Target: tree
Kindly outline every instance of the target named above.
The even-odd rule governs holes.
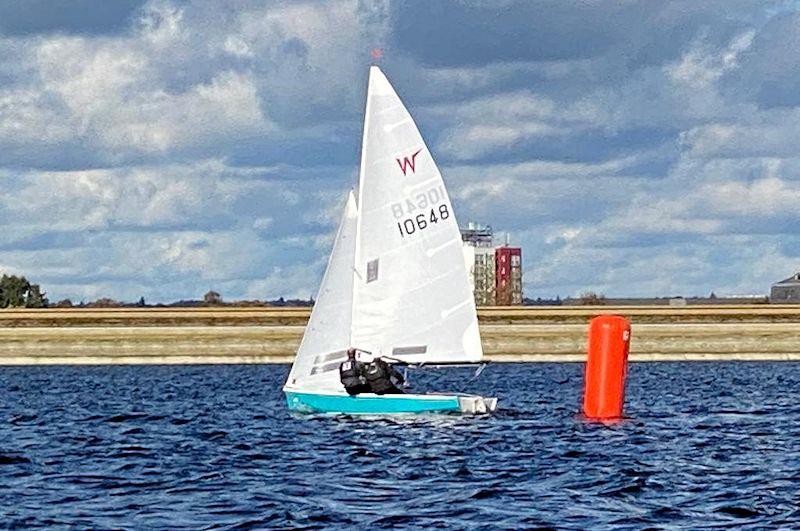
[[[592,291],[587,291],[580,294],[580,304],[585,305],[601,305],[605,304],[605,297],[603,294],[599,294],[599,295]]]
[[[144,298],[142,295],[139,300],[137,304],[137,307],[145,307],[146,305],[146,303]]]
[[[35,308],[40,308],[47,307],[48,301],[41,290],[39,285],[30,283],[24,276],[19,277],[12,275],[8,275],[4,274],[0,279],[0,308],[18,308],[22,307]]]
[[[205,303],[211,305],[215,305],[222,304],[222,299],[220,294],[215,291],[211,290],[204,295],[203,299]]]
[[[37,284],[31,284],[26,295],[25,304],[26,308],[44,308],[48,306],[48,299],[45,297],[46,293],[41,292],[40,286]]]
[[[11,276],[4,274],[0,280],[0,307],[5,308],[14,308],[24,306],[25,300],[25,296],[30,286],[29,282],[23,277]]]
[[[123,303],[110,298],[104,297],[97,300],[86,305],[87,307],[100,308],[112,308],[121,307]]]

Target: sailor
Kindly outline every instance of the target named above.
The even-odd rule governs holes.
[[[347,360],[341,363],[339,368],[340,374],[340,380],[348,394],[352,396],[364,392],[370,392],[371,388],[366,379],[366,364],[356,359],[356,349],[350,347],[347,351]]]
[[[402,386],[405,381],[403,376],[391,365],[379,357],[378,357],[366,366],[366,378],[372,392],[379,395],[388,394],[403,394]]]

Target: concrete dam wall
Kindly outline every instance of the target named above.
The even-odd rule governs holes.
[[[0,365],[75,364],[187,364],[244,363],[290,363],[298,346],[310,311],[306,308],[189,308],[0,310]],[[493,362],[584,361],[587,323],[593,316],[609,313],[624,315],[632,321],[631,361],[682,360],[800,360],[800,306],[750,305],[742,306],[633,307],[629,306],[489,307],[478,309],[482,340],[487,359]]]

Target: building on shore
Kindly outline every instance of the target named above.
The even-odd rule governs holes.
[[[523,301],[521,248],[510,246],[507,237],[504,245],[496,246],[491,226],[484,226],[469,222],[467,227],[461,230],[464,256],[476,304],[480,306],[503,305],[521,305]]]
[[[473,290],[476,305],[481,306],[490,306],[495,304],[496,284],[496,277],[495,273],[496,267],[495,250],[491,247],[481,247],[464,245],[463,248],[470,284]]]
[[[793,276],[772,285],[770,293],[770,303],[800,303],[800,271]]]

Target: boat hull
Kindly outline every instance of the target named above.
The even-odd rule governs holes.
[[[287,403],[290,410],[305,413],[357,414],[372,415],[398,414],[441,413],[455,413],[478,414],[489,413],[495,409],[497,399],[465,395],[417,395],[411,394],[377,395],[369,393],[352,396],[344,394],[329,394],[297,392],[285,390]]]

